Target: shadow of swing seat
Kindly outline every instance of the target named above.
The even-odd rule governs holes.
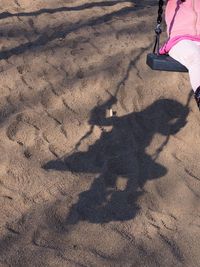
[[[168,55],[159,55],[155,53],[149,53],[148,55],[147,53],[146,64],[153,70],[163,71],[176,72],[188,72],[188,69],[180,63]]]

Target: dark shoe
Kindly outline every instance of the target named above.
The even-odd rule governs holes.
[[[195,92],[194,95],[195,99],[197,103],[197,105],[200,111],[200,85]]]

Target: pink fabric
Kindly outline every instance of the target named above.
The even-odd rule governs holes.
[[[165,54],[169,52],[171,48],[175,45],[180,41],[185,40],[197,41],[200,42],[200,35],[198,36],[184,35],[182,36],[176,36],[171,39],[170,39],[160,48],[159,53],[161,54]]]
[[[186,0],[183,2],[180,0],[168,0],[165,12],[165,18],[167,26],[167,31],[169,39],[168,40],[160,50],[160,53],[163,54],[168,53],[173,46],[181,40],[185,40],[185,39],[197,41],[200,41],[200,0]]]

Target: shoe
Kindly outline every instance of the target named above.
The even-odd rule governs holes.
[[[195,92],[194,95],[195,99],[197,103],[197,105],[200,111],[200,85]]]

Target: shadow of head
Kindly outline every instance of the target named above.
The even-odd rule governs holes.
[[[159,133],[165,136],[172,135],[174,135],[180,131],[187,123],[187,117],[189,113],[189,108],[187,107],[175,100],[167,99],[161,99],[156,101],[151,105],[138,114],[138,115],[141,119],[142,122],[146,124],[147,129],[153,133],[153,134],[158,133]]]

